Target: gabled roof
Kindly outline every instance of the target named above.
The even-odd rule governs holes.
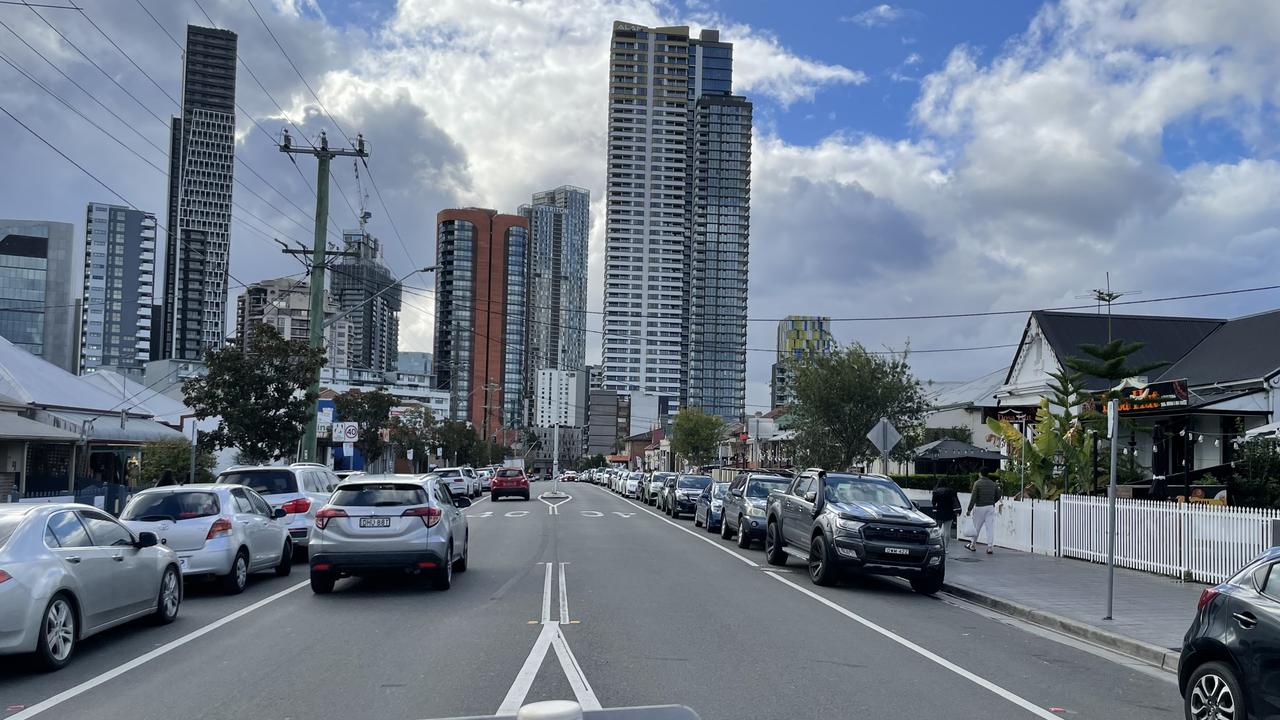
[[[22,403],[44,407],[79,409],[95,411],[117,411],[125,405],[116,394],[110,393],[59,367],[16,346],[8,340],[0,336],[0,394],[8,396]],[[137,416],[150,414],[142,411],[130,411]]]
[[[1108,325],[1110,321],[1110,337],[1130,341],[1143,341],[1145,346],[1129,358],[1130,362],[1137,365],[1155,362],[1175,363],[1226,321],[1212,318],[1172,317],[1086,313],[1051,311],[1033,311],[1030,317],[1021,342],[1025,345],[1027,332],[1034,320],[1061,363],[1072,356],[1082,356],[1081,344],[1105,344],[1108,340]],[[1086,376],[1083,380],[1084,387],[1093,390],[1106,388],[1108,381],[1092,376]],[[1011,365],[1006,375],[1006,384],[1011,378],[1015,365]],[[1155,370],[1150,375],[1158,375],[1162,370]]]
[[[1265,379],[1275,374],[1280,366],[1280,309],[1230,320],[1222,324],[1195,346],[1172,366],[1160,373],[1160,379],[1187,379],[1190,386]]]
[[[1001,368],[973,380],[958,383],[944,382],[935,383],[936,391],[926,397],[931,410],[938,410],[953,408],[982,407],[996,407],[994,396],[1004,383],[1008,372],[1007,368]]]
[[[624,439],[624,442],[630,443],[643,441],[648,442],[652,440],[653,435],[653,431],[649,430],[644,432],[629,436]]]
[[[139,383],[111,370],[100,370],[80,377],[83,381],[106,391],[115,397],[119,406],[132,412],[138,412],[153,416],[157,420],[173,425],[181,425],[183,416],[192,416],[192,411],[182,403],[164,394],[158,389]]]

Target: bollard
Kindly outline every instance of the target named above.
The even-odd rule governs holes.
[[[581,707],[576,702],[556,700],[532,703],[521,707],[517,713],[517,720],[582,720],[583,714]]]

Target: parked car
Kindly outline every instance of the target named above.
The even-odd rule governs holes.
[[[713,482],[698,495],[695,506],[694,517],[694,525],[703,527],[709,532],[715,532],[719,530],[722,522],[723,503],[729,486],[729,482]]]
[[[518,496],[527,501],[530,499],[530,484],[523,471],[518,468],[501,468],[496,473],[491,482],[490,497],[491,501],[496,502],[503,496]]]
[[[578,476],[577,472],[572,470],[568,470],[562,474],[561,479],[564,482],[578,482]]]
[[[35,664],[48,669],[63,668],[72,658],[79,641],[107,629],[146,616],[162,624],[176,619],[183,596],[178,556],[149,531],[136,534],[105,513],[90,506],[73,503],[0,504],[0,654],[34,653]]]
[[[438,468],[432,471],[447,488],[455,498],[471,497],[471,484],[462,467],[451,467],[449,468]]]
[[[688,474],[680,474],[672,481],[664,481],[664,511],[670,516],[678,519],[683,514],[694,512],[698,495],[713,482],[709,476]]]
[[[828,473],[820,469],[809,469],[794,479],[787,490],[773,490],[766,504],[765,558],[773,565],[784,565],[790,556],[807,563],[812,581],[819,585],[832,585],[844,570],[907,578],[915,592],[932,595],[941,589],[945,575],[946,552],[938,524],[914,507],[898,485],[886,477],[845,473]]]
[[[736,536],[738,548],[747,548],[757,539],[763,539],[765,531],[765,507],[770,491],[787,488],[791,482],[790,478],[771,474],[742,472],[731,482],[725,498],[720,529],[722,539],[730,539]]]
[[[623,482],[622,493],[624,497],[629,497],[633,498],[638,497],[639,488],[645,481],[645,474],[640,472],[634,472],[626,475],[625,479]]]
[[[640,500],[650,505],[656,505],[658,501],[658,497],[664,482],[676,473],[664,472],[654,472],[649,474],[641,488],[641,493]]]
[[[1271,548],[1225,583],[1202,591],[1195,616],[1184,638],[1178,673],[1178,685],[1184,699],[1184,717],[1188,720],[1218,719],[1249,720],[1280,717],[1280,685],[1277,681],[1280,659],[1280,548]]]
[[[176,552],[183,577],[213,576],[227,593],[237,594],[244,591],[250,573],[272,569],[278,577],[290,575],[293,561],[293,541],[285,508],[272,508],[260,494],[245,486],[222,483],[160,487],[143,490],[132,497],[121,513],[120,520],[135,533],[146,531],[154,533],[163,544]]]
[[[260,495],[274,508],[284,508],[289,532],[295,549],[308,548],[311,529],[314,524],[315,512],[326,503],[334,487],[340,482],[336,474],[326,466],[312,463],[297,463],[289,466],[239,466],[228,469],[219,474],[215,482],[242,485],[250,488]]]
[[[468,497],[475,498],[481,496],[481,482],[474,468],[466,465],[461,468],[463,475],[468,479]]]
[[[454,497],[440,478],[398,474],[394,475],[367,475],[339,485],[330,502],[317,512],[313,547],[310,557],[310,585],[315,594],[331,593],[338,577],[383,573],[430,573],[437,589],[448,590],[452,583],[453,573],[466,571],[469,553],[469,535],[466,517],[462,510],[472,504],[469,498]]]
[[[488,492],[491,488],[491,483],[495,470],[491,468],[483,468],[476,471],[480,484],[481,493]]]

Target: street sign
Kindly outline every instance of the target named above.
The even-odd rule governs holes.
[[[887,455],[901,439],[901,435],[886,417],[882,417],[866,436],[882,455]]]
[[[359,424],[354,422],[337,422],[332,424],[332,440],[347,443],[353,442],[359,439]]]
[[[344,456],[349,457],[353,456],[354,450],[354,443],[350,442],[343,442],[343,452]]]
[[[414,450],[413,448],[409,448],[406,452],[407,459],[410,460],[410,461],[414,459]]]

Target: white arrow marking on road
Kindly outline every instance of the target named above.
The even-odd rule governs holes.
[[[598,511],[590,510],[584,510],[579,512],[586,517],[604,517],[604,513]]]
[[[621,517],[626,518],[631,517],[636,514],[634,512],[628,513],[617,511],[613,511],[613,514],[617,515]]]
[[[559,622],[550,620],[552,588],[552,563],[545,563],[542,608],[542,629],[537,639],[497,712],[498,715],[513,715],[523,703],[549,650],[553,649],[578,703],[583,710],[599,710],[602,706],[586,678],[579,663],[569,647],[561,631],[561,625],[568,622],[567,596],[564,563],[559,563],[560,617]]]
[[[544,494],[538,496],[539,500],[548,506],[548,514],[559,514],[558,509],[559,506],[573,499],[572,496],[566,494],[562,497],[556,497],[549,499],[544,492]],[[552,500],[559,500],[559,502],[552,502]]]
[[[483,512],[471,514],[467,514],[467,518],[485,518],[489,517],[493,515],[493,511],[483,511]]]
[[[505,513],[505,517],[514,518],[523,517],[528,515],[530,511],[520,510],[516,510]]]

